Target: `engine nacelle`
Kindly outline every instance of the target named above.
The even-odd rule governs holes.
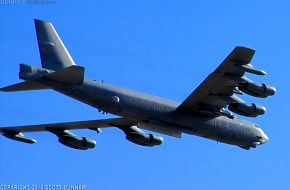
[[[266,108],[265,107],[254,104],[249,104],[237,102],[233,102],[235,103],[231,103],[228,107],[229,110],[238,114],[241,115],[249,117],[257,117],[258,115],[262,115],[266,112]]]
[[[243,78],[243,82],[241,82],[238,88],[243,92],[252,96],[258,97],[265,98],[269,96],[271,96],[275,94],[276,90],[274,87],[269,86],[265,84],[258,84],[252,81],[251,80],[244,77]]]
[[[158,136],[155,136],[151,134],[140,134],[132,132],[133,133],[129,133],[126,135],[126,139],[131,142],[139,145],[146,146],[153,146],[162,144],[163,140],[163,138]]]
[[[94,148],[96,146],[96,142],[95,140],[83,137],[80,137],[68,135],[62,135],[64,136],[60,136],[58,140],[60,143],[71,148],[82,150],[85,150]]]
[[[121,128],[124,132],[126,135],[126,139],[131,142],[139,145],[146,146],[150,146],[161,145],[163,141],[163,138],[161,137],[150,134],[146,134],[141,130],[135,126],[133,126],[128,129],[125,129]]]
[[[68,147],[81,150],[85,150],[94,148],[96,146],[96,142],[95,140],[83,137],[79,137],[67,130],[63,130],[55,128],[47,128],[47,130],[54,134],[59,138],[58,141],[62,144]]]

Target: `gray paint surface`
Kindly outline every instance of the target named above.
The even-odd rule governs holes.
[[[51,131],[60,136],[61,143],[66,144],[61,137],[71,133],[66,130],[79,129],[88,129],[97,130],[104,127],[113,126],[118,127],[128,134],[134,133],[144,137],[154,139],[149,136],[144,136],[141,130],[134,128],[130,131],[132,126],[150,130],[172,136],[179,137],[184,133],[195,135],[225,143],[239,146],[246,149],[262,144],[269,140],[265,133],[255,124],[235,118],[233,114],[226,110],[227,106],[231,106],[233,112],[251,117],[255,117],[264,113],[264,107],[252,104],[248,105],[242,100],[235,95],[244,92],[251,95],[264,98],[275,94],[275,88],[267,85],[260,85],[256,84],[252,81],[246,80],[243,76],[247,72],[264,76],[265,72],[254,68],[249,64],[253,56],[255,51],[251,49],[243,47],[236,47],[232,52],[215,71],[208,76],[203,82],[184,102],[180,103],[158,97],[140,93],[114,86],[90,80],[84,79],[84,68],[80,66],[76,66],[57,34],[51,23],[39,20],[35,20],[35,24],[43,69],[27,65],[21,65],[20,70],[20,76],[25,82],[20,83],[3,88],[0,90],[7,92],[26,90],[51,89],[89,105],[94,107],[99,111],[111,113],[123,117],[119,118],[62,123],[12,127],[1,127],[0,130],[6,137],[16,140],[21,132],[47,131]],[[93,141],[84,139],[84,143],[92,142],[89,147],[94,147]],[[78,143],[82,142],[82,139],[78,138]],[[77,144],[77,148],[81,148],[81,144]]]

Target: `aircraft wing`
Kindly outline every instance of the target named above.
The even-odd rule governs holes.
[[[254,74],[262,75],[267,74],[263,71],[255,69],[249,64],[253,56],[254,56],[255,50],[243,47],[237,46],[219,66],[219,67],[206,78],[190,95],[177,109],[176,111],[186,113],[196,112],[197,111],[208,110],[208,109],[217,111],[225,107],[234,100],[243,101],[236,96],[235,97],[234,93],[241,93],[237,88],[241,79],[246,72],[250,72]]]
[[[22,132],[36,132],[47,131],[52,133],[58,137],[58,141],[62,144],[71,148],[82,150],[86,150],[94,148],[96,145],[96,141],[85,137],[79,137],[73,133],[68,130],[77,129],[89,129],[97,131],[99,134],[101,128],[112,126],[117,127],[122,130],[125,134],[127,140],[136,144],[144,146],[151,146],[160,145],[163,141],[162,137],[157,136],[150,134],[145,134],[142,130],[138,128],[138,121],[125,118],[111,118],[113,119],[93,120],[83,121],[69,122],[48,124],[34,125],[21,126],[9,127],[0,127],[0,134],[7,138],[21,142],[32,144],[38,142],[34,139],[30,138],[23,135]],[[152,128],[147,128],[145,124],[141,128],[150,130]]]
[[[96,120],[80,121],[72,122],[56,123],[50,124],[30,125],[25,126],[5,127],[0,127],[0,133],[10,133],[31,132],[36,132],[52,130],[56,129],[57,130],[62,130],[83,129],[88,129],[97,130],[98,128],[102,128],[112,126],[121,127],[128,126],[128,127],[132,126],[137,125],[137,121],[132,120],[127,118],[115,118],[111,119]]]

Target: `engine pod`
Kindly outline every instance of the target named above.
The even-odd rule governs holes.
[[[238,88],[243,92],[248,94],[252,96],[263,98],[265,98],[269,96],[271,96],[275,94],[276,90],[274,87],[264,84],[258,84],[248,79],[244,78],[245,80],[244,82],[240,83]]]
[[[96,142],[95,140],[84,137],[79,137],[67,130],[63,130],[52,128],[48,129],[47,130],[54,134],[59,138],[58,141],[62,144],[68,147],[81,150],[86,150],[90,149],[95,148],[96,144]]]
[[[229,104],[228,109],[233,112],[237,113],[237,114],[249,117],[257,117],[258,115],[262,115],[266,112],[266,108],[262,106],[254,104],[249,104],[237,102],[236,102]]]
[[[96,144],[96,142],[95,140],[83,137],[72,136],[68,135],[64,135],[59,137],[59,142],[62,144],[71,148],[82,150],[85,150],[95,148]]]
[[[161,145],[163,141],[163,138],[159,136],[156,136],[152,134],[146,134],[140,129],[136,126],[132,126],[129,128],[119,128],[124,131],[127,140],[135,144],[141,145],[144,146],[151,146]]]

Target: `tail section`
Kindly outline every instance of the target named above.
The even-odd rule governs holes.
[[[33,67],[33,66],[22,64],[20,64],[20,68],[19,75],[20,79],[26,80],[27,81],[11,85],[6,87],[0,88],[0,91],[7,92],[23,91],[32,90],[36,90],[49,89],[51,88],[45,85],[45,81],[52,81],[61,83],[78,85],[82,85],[84,81],[84,67],[74,65],[70,66],[58,71],[54,71],[42,68]]]
[[[84,80],[84,67],[78,66],[72,66],[65,68],[59,71],[54,72],[47,75],[46,76],[47,79],[54,81],[68,84],[81,85],[83,84]]]
[[[19,77],[21,79],[28,80],[23,82],[18,83],[8,86],[1,88],[0,87],[0,91],[7,92],[24,91],[31,90],[35,90],[50,89],[50,88],[41,83],[37,82],[43,73],[50,73],[46,69],[38,68],[28,65],[22,64],[20,64]]]
[[[27,81],[5,87],[0,89],[0,91],[8,92],[19,91],[34,90],[47,89],[51,89],[45,85],[45,81],[51,81],[63,83],[70,84],[82,85],[84,81],[84,67],[76,66],[74,62],[51,23],[35,19],[35,25],[41,60],[42,68],[38,68],[30,65],[20,64],[19,78]]]
[[[67,67],[75,65],[74,61],[73,60],[65,47],[53,26],[50,22],[35,19],[34,22],[35,22],[35,26],[38,42],[39,49],[42,65],[43,68],[55,71],[61,70]]]
[[[38,68],[30,65],[20,64],[20,68],[19,77],[24,80],[29,81],[40,83],[45,83],[45,81],[51,81],[69,84],[82,85],[84,81],[84,67],[73,65],[57,71],[54,71],[42,68]]]

